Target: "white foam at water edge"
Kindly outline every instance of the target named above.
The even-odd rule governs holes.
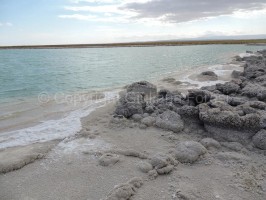
[[[202,81],[193,80],[190,78],[191,74],[186,75],[183,79],[180,80],[183,82],[187,82],[194,85],[198,85],[197,86],[193,86],[193,88],[200,88],[204,86],[210,86],[214,85],[218,83],[224,83],[226,82],[221,80],[213,81],[206,81],[202,82]],[[216,73],[218,74],[216,75],[220,75],[224,74],[225,71],[229,71],[227,70],[223,70],[223,65],[213,65],[215,66],[208,67],[208,69],[212,70]]]
[[[54,152],[60,155],[64,154],[73,153],[80,153],[86,151],[95,150],[93,151],[105,150],[109,150],[112,146],[111,144],[106,142],[103,140],[97,138],[95,139],[83,138],[79,138],[77,139],[73,137],[72,139],[71,137],[68,139],[66,139],[59,143],[55,149],[54,148]]]
[[[235,68],[240,67],[240,65],[238,64],[228,64],[224,65],[214,65],[209,67],[208,69],[212,71],[219,76],[223,76],[227,73],[231,73],[234,69]],[[229,66],[232,68],[230,69],[224,69],[224,66]],[[242,70],[242,68],[238,69],[241,70]]]
[[[260,56],[258,54],[252,53],[240,53],[239,55],[241,58],[253,56]]]
[[[72,112],[67,116],[61,119],[55,120],[49,120],[35,126],[23,129],[13,131],[0,134],[0,149],[17,146],[23,146],[39,142],[45,142],[57,139],[63,139],[70,136],[75,135],[79,131],[80,131],[82,127],[80,119],[88,115],[97,108],[104,106],[106,102],[118,98],[118,91],[113,92],[105,92],[105,98],[97,101],[93,104]]]
[[[219,77],[226,76],[226,74],[231,74],[234,69],[240,66],[241,65],[233,64],[226,64],[224,65],[220,64],[222,65],[217,65],[209,66],[208,69],[212,71],[218,75]],[[187,74],[183,79],[180,80],[183,82],[187,82],[193,85],[192,88],[200,88],[206,86],[210,86],[215,85],[219,83],[223,84],[227,82],[228,81],[223,80],[209,81],[202,81],[194,80],[190,78],[191,74]],[[230,69],[224,69],[225,65],[227,68],[228,66],[233,67]],[[196,85],[198,86],[193,86]]]
[[[198,85],[196,86],[192,86],[192,88],[200,88],[206,86],[210,86],[220,83],[225,83],[226,81],[219,80],[215,81],[204,81],[204,82],[193,80],[189,78],[189,75],[185,77],[180,81],[185,82],[187,82],[193,85]]]

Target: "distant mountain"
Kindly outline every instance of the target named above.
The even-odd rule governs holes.
[[[197,45],[220,44],[249,44],[266,45],[266,34],[256,35],[247,35],[229,36],[225,36],[213,35],[209,34],[201,37],[193,38],[187,38],[167,40],[140,41],[130,42],[118,43],[114,43],[82,44],[71,44],[49,45],[41,45],[7,46],[0,46],[0,49],[40,49],[45,48],[43,49],[52,48],[89,48],[120,47],[143,46],[166,46],[173,45],[171,46],[186,45]]]

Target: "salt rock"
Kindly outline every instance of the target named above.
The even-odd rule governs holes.
[[[157,127],[167,130],[170,130],[174,132],[178,132],[182,131],[184,127],[184,123],[180,116],[180,115],[173,111],[167,110],[161,114],[156,118],[156,122],[155,123]]]
[[[103,155],[99,158],[99,164],[102,166],[108,166],[116,164],[120,160],[118,155],[115,155],[113,154],[108,153]]]
[[[175,158],[182,163],[193,163],[199,159],[199,157],[207,152],[206,148],[201,144],[197,142],[193,141],[186,141],[178,143],[174,152],[174,154]]]

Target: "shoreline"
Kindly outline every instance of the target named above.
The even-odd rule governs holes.
[[[13,123],[17,125],[10,127],[0,129],[0,134],[7,132],[14,131],[21,129],[29,128],[34,125],[34,126],[39,124],[47,120],[57,120],[61,118],[66,114],[72,111],[79,109],[82,104],[88,105],[82,101],[79,102],[79,99],[77,99],[77,106],[75,102],[65,102],[68,109],[63,110],[59,109],[60,115],[51,113],[47,113],[49,109],[50,110],[57,110],[56,107],[60,107],[64,105],[60,100],[60,105],[54,102],[54,98],[55,94],[46,93],[51,99],[51,101],[43,103],[39,101],[37,96],[25,97],[26,101],[25,100],[21,101],[15,100],[13,102],[9,101],[9,102],[2,105],[4,111],[7,110],[4,106],[8,105],[8,108],[15,108],[15,112],[7,115],[0,116],[0,118],[7,119],[12,118],[12,116],[17,115],[21,116],[21,114],[26,113],[28,109],[33,110],[36,114],[35,119],[39,112],[40,113],[44,112],[53,117],[44,116],[40,116],[38,121],[32,121],[32,120],[17,122],[12,119]],[[167,85],[167,83],[161,81],[166,77],[169,77],[169,74],[176,77],[176,79],[181,79],[182,76],[186,76],[190,74],[195,70],[198,71],[202,69],[211,67],[214,65],[201,65],[203,66],[198,66],[188,69],[180,71],[179,69],[175,71],[166,72],[155,77],[151,77],[147,79],[145,79],[155,84],[163,85]],[[58,92],[64,94],[62,98],[70,97],[75,99],[75,98],[79,98],[85,96],[96,95],[100,95],[103,93],[123,90],[126,85],[122,85],[113,87],[105,88],[93,89],[90,91],[84,90],[84,89],[77,92]],[[19,108],[16,108],[18,105],[22,105],[27,108],[25,112],[20,110]],[[37,106],[39,108],[46,109],[41,111],[37,111]],[[3,127],[6,127],[8,123],[4,122]],[[90,101],[92,99],[87,97],[86,100]],[[175,85],[169,85],[169,83],[167,87],[172,87]],[[31,104],[32,106],[29,108],[27,104]],[[224,65],[231,64],[229,63],[224,63]],[[227,61],[231,60],[230,56]],[[35,107],[31,107],[34,105],[38,105]],[[134,81],[140,81],[139,79]],[[34,116],[31,113],[30,116]],[[188,80],[184,82],[189,82]],[[186,87],[186,85],[181,87]]]
[[[6,136],[25,131],[30,133],[32,128],[38,127],[42,127],[42,123],[55,121],[59,121],[77,111],[90,106],[94,107],[92,102],[91,101],[93,97],[89,98],[87,96],[95,95],[100,98],[94,99],[97,101],[106,101],[101,96],[101,94],[117,94],[122,91],[127,86],[125,85],[119,87],[94,90],[92,90],[96,92],[89,92],[81,91],[77,93],[71,94],[68,95],[74,98],[78,97],[79,98],[84,95],[88,98],[85,101],[77,99],[77,102],[67,102],[61,103],[57,106],[52,97],[52,100],[46,103],[38,102],[38,99],[34,98],[30,100],[33,104],[37,104],[46,111],[33,111],[39,113],[47,112],[47,109],[52,110],[57,108],[55,107],[59,107],[66,106],[70,108],[62,110],[57,110],[55,116],[54,113],[50,113],[49,115],[40,117],[38,121],[36,121],[36,115],[30,115],[34,116],[35,120],[25,121],[18,122],[20,121],[13,122],[13,119],[10,123],[17,123],[9,127],[5,121],[3,121],[7,127],[1,130],[0,131],[0,137],[6,135]],[[167,88],[173,90],[176,86],[182,91],[187,92],[188,89],[199,88],[203,85],[208,84],[210,85],[216,83],[223,83],[227,81],[231,80],[230,75],[221,75],[218,81],[198,81],[195,75],[200,73],[205,70],[215,70],[214,68],[218,66],[222,67],[217,71],[223,71],[223,66],[232,65],[232,63],[225,63],[218,65],[199,66],[195,68],[183,70],[182,72],[176,71],[169,73],[162,74],[158,77],[153,77],[148,80],[152,83],[158,86],[158,89],[162,89]],[[166,78],[170,78],[170,77],[182,82],[183,83],[177,85],[163,80]],[[228,72],[239,69],[235,64]],[[190,76],[194,74],[194,78]],[[115,97],[114,101],[118,99]],[[12,108],[13,106],[12,102],[11,104]],[[58,111],[61,113],[58,115]],[[15,104],[18,102],[14,102]],[[75,101],[76,99],[72,100]],[[240,65],[240,63],[237,64]]]
[[[253,107],[246,107],[239,105],[230,105],[221,98],[216,102],[187,105],[183,98],[188,96],[192,97],[198,92],[211,93],[215,97],[216,92],[228,83],[240,84],[237,78],[231,77],[232,71],[237,70],[241,73],[247,71],[246,67],[224,65],[211,68],[201,68],[186,77],[202,83],[213,83],[217,80],[223,80],[216,91],[211,87],[207,87],[203,90],[195,89],[195,85],[191,84],[194,89],[183,94],[173,92],[177,89],[181,89],[185,92],[189,89],[189,85],[173,84],[181,78],[186,78],[183,74],[176,76],[172,74],[155,83],[148,86],[149,91],[153,91],[155,86],[159,91],[148,103],[155,103],[152,113],[145,108],[145,112],[134,116],[127,116],[131,111],[121,112],[124,105],[127,110],[127,104],[120,106],[114,102],[110,103],[95,110],[81,118],[82,129],[76,134],[69,136],[62,140],[55,140],[44,143],[36,143],[32,145],[14,147],[0,150],[0,162],[0,169],[6,174],[0,174],[0,182],[4,184],[0,189],[0,199],[49,199],[73,199],[82,200],[87,199],[116,200],[129,199],[158,200],[165,199],[169,200],[188,199],[194,200],[237,199],[264,200],[266,193],[266,151],[257,148],[253,142],[246,144],[244,140],[233,141],[238,133],[232,132],[226,133],[225,129],[215,129],[219,135],[228,136],[229,140],[222,138],[218,139],[214,136],[210,125],[214,126],[221,121],[208,122],[197,119],[199,113],[195,112],[197,106],[201,108],[202,120],[209,119],[202,108],[213,110],[214,116],[224,113],[223,119],[231,126],[230,122],[238,122],[238,120],[227,120],[226,115],[233,109],[239,108],[239,116],[243,117],[240,111],[244,110],[248,116],[258,110],[259,113],[265,111],[260,107],[266,107],[262,101]],[[176,95],[173,102],[179,105],[181,110],[174,110],[175,106],[168,104],[167,96]],[[245,65],[248,59],[258,60],[252,56],[248,58],[236,57],[240,64]],[[207,70],[211,70],[217,73],[218,77],[211,75],[201,76]],[[133,84],[126,89],[139,90],[138,84]],[[166,117],[166,124],[163,117],[165,112],[171,112],[171,117]],[[143,100],[135,102],[133,97],[133,103],[128,105],[138,106]],[[228,96],[237,102],[237,94]],[[123,94],[118,102],[123,103]],[[222,98],[223,92],[216,94]],[[206,108],[204,107],[212,103],[212,107]],[[258,101],[248,99],[249,103]],[[220,70],[225,72],[218,73],[214,70]],[[218,112],[214,109],[226,109]],[[241,134],[246,134],[244,129]]]
[[[202,45],[221,45],[225,44],[230,45],[240,44],[265,46],[266,44],[266,39],[252,39],[248,40],[202,40],[180,41],[162,41],[140,42],[122,43],[118,43],[96,44],[81,44],[51,45],[32,45],[10,46],[0,46],[0,50],[11,49],[52,49],[83,48],[105,48],[126,47],[146,47],[167,46],[181,46]]]

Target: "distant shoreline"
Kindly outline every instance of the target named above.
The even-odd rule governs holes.
[[[51,45],[34,45],[12,46],[0,46],[0,49],[56,49],[75,48],[104,48],[125,47],[142,47],[163,46],[178,46],[199,45],[205,45],[226,44],[236,44],[257,45],[266,45],[266,39],[254,39],[252,40],[211,40],[179,41],[161,41],[141,42],[119,43],[94,44],[73,44]]]

